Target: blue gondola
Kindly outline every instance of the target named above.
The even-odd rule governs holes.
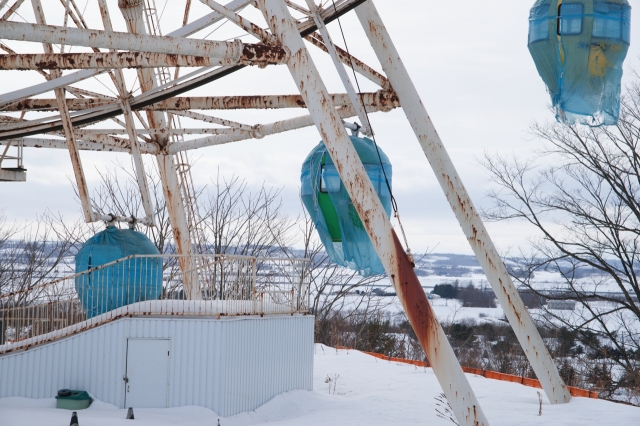
[[[158,257],[141,257],[128,259],[94,271],[76,276],[75,281],[75,287],[80,301],[87,314],[87,319],[126,305],[142,301],[158,299],[162,291],[162,259]],[[85,242],[75,257],[75,263],[76,273],[80,273],[99,266],[133,255],[152,255],[160,253],[153,243],[143,234],[132,229],[119,229],[114,226],[108,226],[104,231],[100,232]]]
[[[376,253],[367,233],[330,157],[323,142],[320,142],[310,153],[303,164],[301,174],[301,195],[303,203],[313,221],[328,256],[334,263],[351,268],[364,276],[384,273],[384,269]],[[379,154],[372,139],[351,136],[351,140],[361,160],[387,214],[391,215],[391,197],[389,189],[391,185],[392,167],[387,156],[380,149]],[[389,183],[388,188],[385,179],[385,172]]]
[[[565,124],[612,125],[617,123],[620,109],[620,91],[622,72],[622,65],[628,51],[630,40],[630,6],[626,0],[588,0],[574,1],[552,0],[537,0],[530,12],[528,47],[538,71],[549,91],[557,120]]]

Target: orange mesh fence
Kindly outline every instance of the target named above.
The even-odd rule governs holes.
[[[486,370],[462,366],[463,372],[482,376],[486,378],[522,384],[529,387],[542,388],[539,380],[530,378]],[[377,353],[359,351],[377,358],[394,362],[409,364],[417,366],[426,367],[430,366],[428,362],[392,357]],[[579,397],[583,397],[596,399],[599,397],[597,392],[570,386],[568,387],[572,396]],[[337,346],[336,349],[349,350],[353,350],[341,346]]]

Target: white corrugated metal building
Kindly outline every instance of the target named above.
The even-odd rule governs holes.
[[[312,390],[314,317],[309,314],[309,260],[216,255],[198,258],[200,268],[187,272],[164,272],[162,294],[146,300],[141,296],[135,280],[129,280],[131,260],[157,262],[170,254],[127,258],[92,269],[21,292],[7,294],[0,298],[0,397],[53,398],[61,388],[88,391],[96,398],[123,408],[159,408],[192,405],[204,406],[224,417],[253,410],[287,390]],[[121,305],[101,313],[89,314],[84,300],[79,299],[76,286],[89,281],[102,306],[123,299],[115,291],[138,295],[139,301]],[[198,300],[180,298],[186,282],[199,285]],[[112,284],[113,277],[124,280],[125,289]]]
[[[314,316],[284,315],[233,317],[124,317],[64,338],[21,350],[0,355],[0,397],[19,396],[34,398],[52,398],[60,388],[87,390],[97,398],[120,407],[169,407],[196,405],[208,407],[223,417],[253,410],[280,393],[297,389],[312,390]]]

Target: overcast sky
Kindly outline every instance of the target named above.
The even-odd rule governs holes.
[[[478,162],[484,153],[513,153],[523,158],[530,157],[541,144],[527,132],[532,122],[552,120],[548,96],[527,49],[528,11],[533,1],[445,1],[377,0],[376,4],[426,107],[476,206],[486,206],[485,194],[491,188],[487,173]],[[401,110],[371,115],[378,143],[392,161],[394,190],[410,244],[415,252],[437,246],[436,252],[472,253],[417,141]],[[298,196],[300,167],[307,154],[320,141],[315,127],[260,139],[198,150],[191,153],[196,162],[192,172],[197,185],[209,184],[219,168],[221,176],[239,175],[255,188],[263,184],[283,188],[285,208],[295,216],[301,211]],[[70,183],[72,173],[67,151],[26,149],[24,165],[28,168],[27,183],[0,183],[0,207],[11,220],[31,220],[46,209],[61,213],[69,220],[80,219],[80,211]],[[268,94],[292,94],[297,92],[285,66],[265,70],[247,69],[194,91],[189,95]],[[350,51],[376,68],[380,68],[354,14],[350,13],[341,19]],[[519,225],[489,224],[490,233],[501,251],[522,243],[530,231]],[[95,187],[98,171],[113,166],[119,158],[127,164],[127,157],[121,154],[83,152],[82,157],[90,185]],[[36,73],[4,72],[0,84],[0,93],[41,82]],[[624,67],[624,82],[629,82],[631,70],[639,68],[640,25],[634,25],[635,10],[632,19],[631,46]],[[264,123],[283,118],[281,110],[216,114],[230,117],[249,124]],[[310,47],[330,92],[345,92],[326,56]],[[164,10],[162,21],[164,34],[175,29],[182,14],[183,2],[171,0]],[[207,8],[195,0],[191,19],[207,14]],[[115,0],[109,3],[117,28],[123,28]],[[223,39],[233,36],[233,29],[222,28],[210,38]],[[336,22],[328,26],[336,44],[343,45]],[[29,1],[19,11],[26,20],[30,20]],[[365,91],[376,90],[372,85],[360,79]],[[89,0],[86,15],[91,15],[95,2]],[[255,11],[248,11],[245,16],[259,20]],[[302,115],[303,111],[289,111],[288,116]],[[57,15],[47,19],[55,25]],[[633,0],[631,6],[640,7],[640,2]],[[160,9],[165,0],[155,0]],[[13,48],[19,43],[7,42]],[[196,127],[191,121],[186,127]]]

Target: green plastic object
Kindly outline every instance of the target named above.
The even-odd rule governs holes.
[[[70,390],[71,395],[67,396],[56,396],[56,408],[60,409],[75,410],[80,410],[88,408],[91,404],[93,400],[86,391],[74,390]]]
[[[311,152],[305,160],[301,172],[301,196],[304,206],[313,222],[327,254],[331,261],[354,270],[364,276],[369,276],[385,272],[366,230],[331,158],[323,142],[320,142]],[[359,158],[362,162],[368,177],[387,215],[391,216],[391,200],[392,166],[387,156],[375,144],[372,139],[351,136],[350,139]]]

